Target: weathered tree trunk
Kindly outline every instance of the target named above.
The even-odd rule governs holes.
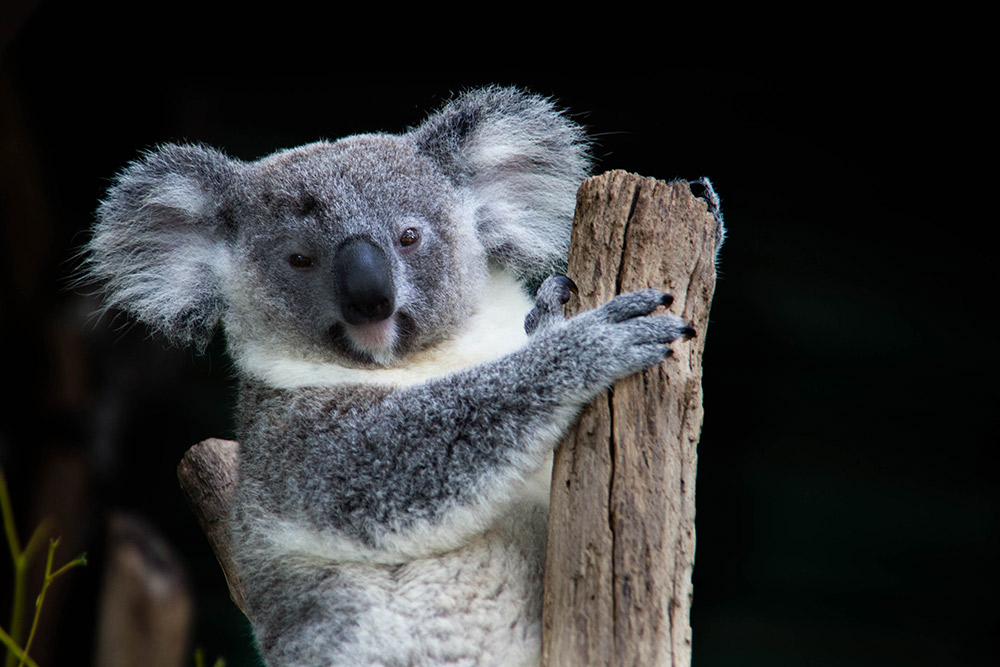
[[[698,337],[673,343],[674,355],[659,366],[619,382],[587,408],[556,454],[550,514],[543,621],[543,664],[549,667],[589,665],[688,666],[691,655],[690,613],[694,548],[694,505],[696,450],[702,421],[701,360],[714,284],[717,223],[704,201],[694,196],[686,182],[664,182],[616,171],[585,180],[579,191],[567,272],[580,289],[575,311],[593,309],[617,294],[647,287],[660,288],[676,297],[669,310],[692,323]]]

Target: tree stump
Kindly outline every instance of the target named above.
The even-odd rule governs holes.
[[[701,362],[715,278],[715,253],[722,229],[705,201],[693,195],[686,181],[664,182],[615,170],[586,180],[579,190],[567,273],[579,287],[579,301],[569,304],[570,315],[599,306],[617,294],[647,287],[662,289],[676,297],[669,310],[685,318],[696,330],[697,338],[673,343],[674,355],[657,367],[618,382],[585,410],[574,430],[565,438],[555,457],[546,563],[543,623],[543,664],[549,667],[589,665],[691,665],[690,613],[695,536],[694,532],[696,451],[702,420]]]

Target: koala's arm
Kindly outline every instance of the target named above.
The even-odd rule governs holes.
[[[454,548],[484,529],[523,492],[526,479],[542,465],[582,407],[613,381],[659,362],[671,353],[667,343],[694,333],[679,317],[652,313],[671,298],[652,289],[617,297],[602,307],[563,321],[560,309],[538,307],[534,334],[523,348],[499,359],[363,401],[346,392],[317,388],[273,395],[258,407],[246,439],[287,440],[296,443],[281,451],[250,446],[251,455],[265,457],[250,463],[262,486],[253,493],[287,493],[288,479],[310,480],[276,503],[296,505],[282,508],[281,515],[308,516],[309,529],[319,535],[335,535],[339,546],[316,545],[326,553],[340,550],[345,542],[357,548],[339,553],[340,558],[372,559],[383,553],[409,559]],[[286,469],[289,464],[301,467],[295,474]],[[274,419],[275,410],[286,416]]]

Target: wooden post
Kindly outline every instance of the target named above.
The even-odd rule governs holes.
[[[567,273],[579,287],[579,298],[567,315],[599,306],[615,295],[646,287],[660,288],[676,297],[669,310],[691,322],[698,337],[673,343],[674,355],[657,367],[618,382],[588,407],[556,453],[548,536],[543,619],[543,664],[549,667],[589,665],[690,666],[691,655],[690,614],[694,549],[694,505],[696,450],[702,420],[701,361],[714,285],[718,224],[703,200],[693,196],[686,181],[664,182],[615,170],[586,180],[579,190]]]

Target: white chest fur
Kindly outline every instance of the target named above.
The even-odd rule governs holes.
[[[320,384],[375,384],[402,387],[420,383],[430,378],[496,358],[520,348],[527,341],[522,322],[533,305],[516,279],[506,272],[493,271],[487,280],[484,292],[478,300],[489,308],[480,308],[469,321],[464,330],[438,345],[407,357],[404,366],[370,369],[351,368],[331,363],[322,363],[286,355],[277,355],[270,349],[250,343],[241,350],[234,351],[237,363],[244,374],[255,377],[274,388],[287,389]]]
[[[419,559],[394,568],[356,564],[343,567],[343,573],[359,587],[358,594],[364,608],[358,619],[354,641],[343,648],[342,664],[458,665],[499,666],[537,665],[540,648],[540,621],[547,509],[527,502],[519,505],[491,529],[462,548],[434,558]]]

